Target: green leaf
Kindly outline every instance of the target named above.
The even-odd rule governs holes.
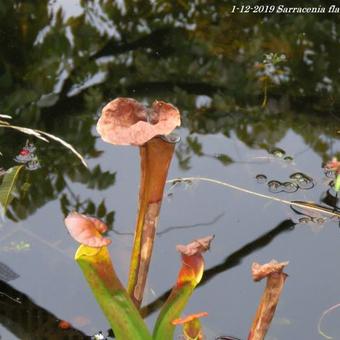
[[[113,211],[112,211],[108,213],[105,218],[106,225],[108,226],[109,230],[112,230],[112,226],[114,221],[115,216],[115,212]]]
[[[20,166],[16,166],[11,168],[7,170],[3,177],[3,180],[0,186],[0,204],[5,213],[6,211],[8,206],[13,198],[12,193],[15,188],[15,184],[18,177],[18,175],[20,171],[23,167],[21,164]]]
[[[198,156],[203,156],[202,145],[199,141],[197,137],[187,137],[187,142],[190,147],[194,153]]]
[[[70,203],[68,198],[66,194],[63,194],[60,199],[60,203],[61,209],[64,215],[66,216],[69,212]]]
[[[55,186],[58,192],[62,192],[66,185],[66,183],[64,179],[63,174],[58,174],[57,177],[55,184]]]
[[[175,330],[175,325],[172,324],[172,321],[179,317],[186,305],[195,287],[191,282],[188,282],[183,285],[179,287],[177,286],[174,287],[168,299],[163,306],[161,311],[157,319],[154,329],[153,335],[153,339],[156,340],[173,339],[173,335]]]
[[[78,249],[75,255],[75,259],[82,271],[96,299],[109,322],[115,334],[116,340],[124,340],[128,339],[141,340],[150,340],[152,339],[147,327],[124,287],[123,287],[114,270],[107,247],[98,248],[94,248],[82,245]]]
[[[105,206],[105,202],[106,201],[102,200],[97,209],[97,216],[98,218],[102,218],[106,215],[106,211],[107,211]]]
[[[91,201],[89,201],[85,210],[85,213],[89,215],[94,215],[96,210],[95,204]]]
[[[215,156],[217,160],[219,160],[223,165],[227,165],[233,162],[233,161],[228,155],[224,154],[219,154]]]

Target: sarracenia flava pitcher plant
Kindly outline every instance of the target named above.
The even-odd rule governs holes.
[[[152,336],[140,314],[126,290],[121,283],[114,269],[107,246],[111,241],[101,235],[107,230],[106,224],[97,219],[74,212],[69,214],[65,220],[65,224],[71,235],[76,241],[81,243],[75,255],[75,260],[79,265],[96,299],[109,322],[115,334],[117,340],[159,340],[172,339],[176,323],[172,322],[179,318],[194,289],[201,279],[204,271],[204,261],[201,253],[209,248],[213,236],[194,241],[186,246],[177,246],[182,255],[182,263],[176,283],[168,299],[165,303],[158,318]]]
[[[111,244],[111,240],[101,235],[107,231],[107,226],[98,219],[75,212],[70,213],[65,220],[65,225],[74,239],[81,244],[75,255],[75,259],[82,271],[96,299],[114,331],[117,340],[172,340],[176,325],[183,324],[183,335],[185,340],[199,340],[204,338],[199,317],[206,316],[206,312],[193,314],[181,319],[180,316],[195,288],[202,278],[204,270],[203,252],[209,249],[213,236],[196,240],[185,246],[179,244],[176,249],[181,253],[182,263],[176,283],[161,309],[152,333],[146,326],[139,309],[142,302],[151,257],[167,174],[178,138],[170,134],[180,123],[180,113],[173,105],[160,101],[155,101],[149,109],[132,98],[118,98],[105,105],[96,128],[103,140],[109,143],[119,145],[135,145],[140,147],[141,169],[139,203],[127,290],[123,286],[114,269],[107,246]],[[272,262],[262,266],[253,264],[253,277],[255,281],[267,276],[267,285],[250,331],[248,340],[263,340],[274,314],[286,276],[282,270],[287,263]]]
[[[154,239],[158,221],[167,174],[174,151],[175,144],[179,138],[169,135],[180,123],[180,113],[173,105],[160,101],[155,101],[150,109],[135,100],[130,98],[117,98],[109,103],[103,108],[102,113],[97,125],[97,131],[105,142],[117,145],[134,145],[140,147],[141,169],[139,199],[139,203],[129,275],[128,291],[135,305],[139,308],[142,301],[153,248]]]
[[[117,339],[132,339],[141,340],[152,339],[150,334],[139,312],[131,300],[127,292],[121,283],[113,267],[107,245],[112,242],[100,234],[107,230],[107,226],[101,221],[92,217],[73,212],[68,215],[65,220],[65,224],[72,237],[81,244],[75,255],[75,259],[82,271],[97,301],[115,333]]]
[[[204,270],[204,261],[202,253],[209,249],[213,236],[208,236],[208,237],[196,240],[185,246],[183,245],[178,245],[177,250],[181,253],[182,261],[182,266],[179,272],[176,284],[173,288],[167,300],[163,306],[158,317],[154,330],[153,337],[156,340],[173,339],[173,336],[175,328],[173,321],[179,317],[197,284],[201,281]]]
[[[200,312],[198,313],[192,314],[185,317],[179,318],[172,321],[173,326],[174,325],[183,325],[183,340],[201,340],[205,339],[205,338],[200,320],[200,318],[207,316],[208,316],[208,312]]]

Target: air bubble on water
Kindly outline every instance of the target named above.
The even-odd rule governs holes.
[[[279,148],[275,148],[271,150],[270,153],[275,157],[280,158],[284,157],[284,156],[286,153],[283,149]]]
[[[311,222],[312,219],[310,217],[306,216],[304,217],[299,218],[299,223],[304,224]]]
[[[300,172],[298,172],[290,175],[290,179],[291,179],[297,184],[299,188],[304,189],[310,189],[314,187],[314,183],[312,178]]]
[[[289,156],[286,156],[282,159],[284,159],[284,161],[288,162],[292,162],[293,161],[293,157]]]
[[[281,185],[283,186],[283,190],[288,193],[292,193],[297,191],[299,187],[296,183],[290,182],[285,182]]]
[[[325,223],[327,219],[322,217],[314,217],[312,218],[312,222],[313,222],[317,224],[321,225]]]
[[[256,177],[257,183],[262,184],[267,182],[267,176],[263,174],[260,174],[256,175]]]
[[[33,171],[38,169],[42,167],[41,166],[38,160],[36,159],[30,161],[25,164],[25,168],[30,171]]]
[[[325,169],[324,172],[325,176],[329,178],[335,178],[336,176],[336,172],[333,170]]]
[[[273,193],[277,193],[282,191],[282,186],[281,182],[275,180],[271,180],[273,181],[268,182],[268,187],[269,191]]]
[[[314,187],[314,183],[312,179],[308,178],[303,178],[301,179],[297,182],[298,186],[302,189],[310,189]]]
[[[187,190],[193,187],[193,181],[189,180],[185,180],[182,182],[184,185],[184,189]]]
[[[107,338],[103,335],[102,331],[97,332],[99,333],[94,334],[91,338],[91,340],[106,340]]]
[[[175,187],[177,188],[178,187],[184,188],[184,190],[188,190],[188,189],[193,187],[194,185],[193,181],[189,179],[185,179],[179,178],[172,181],[171,181],[169,189],[167,191],[167,197],[171,199],[172,195],[172,193]]]
[[[172,133],[168,135],[161,135],[160,138],[164,141],[170,143],[175,144],[179,142],[181,138],[177,135]]]
[[[300,179],[304,177],[304,174],[299,172],[297,172],[290,175],[290,177],[291,179],[296,180]]]

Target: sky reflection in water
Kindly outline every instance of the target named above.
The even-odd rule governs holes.
[[[37,17],[26,26],[25,6],[14,12],[8,4],[6,17],[17,23],[22,31],[12,32],[12,21],[1,20],[0,32],[11,41],[0,53],[1,113],[13,115],[15,123],[48,131],[72,143],[87,159],[90,170],[86,170],[72,154],[52,142],[48,145],[34,140],[41,168],[24,174],[19,181],[32,185],[12,203],[8,217],[0,227],[1,263],[10,271],[0,290],[10,296],[21,296],[33,317],[28,327],[18,308],[10,316],[11,300],[2,294],[0,308],[0,333],[5,339],[36,336],[44,323],[33,315],[42,313],[50,330],[56,326],[53,319],[69,320],[77,333],[91,335],[100,330],[107,331],[108,324],[94,300],[73,258],[76,247],[63,226],[63,219],[68,210],[76,209],[103,218],[112,226],[110,250],[119,276],[126,282],[137,202],[139,175],[138,147],[113,147],[98,140],[94,127],[100,107],[110,99],[119,96],[131,96],[144,102],[162,99],[172,102],[183,111],[183,127],[178,132],[181,138],[168,178],[199,176],[213,178],[260,193],[288,200],[310,201],[329,206],[338,204],[329,185],[332,179],[324,174],[321,164],[339,152],[339,99],[339,80],[331,71],[339,68],[338,43],[328,32],[338,31],[338,24],[333,19],[319,18],[319,26],[308,16],[301,17],[225,16],[228,6],[197,9],[193,17],[186,17],[188,10],[179,6],[171,9],[172,20],[162,8],[154,8],[145,15],[146,1],[129,13],[129,26],[123,19],[114,27],[108,22],[96,21],[101,10],[109,16],[118,15],[120,3],[114,9],[89,2],[85,18],[71,18],[85,12],[77,2],[58,1],[66,11],[59,22],[55,14],[48,18],[48,1],[41,1],[37,8],[27,1],[27,11]],[[264,285],[252,283],[250,269],[252,261],[265,262],[273,259],[291,261],[287,269],[289,275],[268,339],[318,339],[317,322],[323,311],[339,301],[339,223],[333,219],[313,221],[325,217],[298,215],[289,206],[204,182],[167,187],[146,295],[144,312],[150,325],[156,320],[160,300],[173,284],[179,267],[179,257],[174,246],[210,234],[216,235],[211,251],[206,256],[206,274],[186,308],[186,314],[204,309],[210,316],[202,321],[209,339],[229,333],[245,340]],[[263,87],[255,66],[269,51],[287,55],[286,65],[290,70],[289,83],[273,84],[268,88],[268,107],[262,109]],[[1,167],[7,168],[15,164],[13,159],[25,144],[27,138],[12,131],[0,130]],[[338,335],[337,323],[329,316],[323,322],[328,334]],[[271,181],[279,182],[272,191],[267,187]],[[295,176],[304,173],[305,182]],[[330,86],[326,76],[333,78]]]

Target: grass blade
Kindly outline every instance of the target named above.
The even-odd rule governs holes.
[[[35,130],[33,129],[23,127],[19,126],[12,125],[6,124],[3,123],[5,122],[1,122],[0,125],[0,127],[8,128],[16,130],[21,132],[25,134],[32,135],[39,139],[40,139],[46,142],[49,142],[45,137],[41,136],[41,134]]]
[[[180,177],[172,179],[166,181],[166,183],[174,185],[180,183],[201,182],[205,182],[215,184],[246,193],[259,197],[292,206],[304,208],[314,211],[324,213],[330,216],[340,218],[340,212],[324,207],[313,202],[295,201],[291,201],[255,192],[247,189],[218,180],[204,177]]]
[[[40,130],[34,130],[36,131],[42,135],[44,135],[48,137],[53,140],[58,142],[70,150],[80,159],[84,166],[88,168],[88,166],[85,160],[81,154],[70,144],[62,139],[56,136]]]
[[[39,130],[18,126],[9,124],[8,122],[0,120],[0,127],[6,128],[10,128],[21,132],[26,134],[35,136],[35,137],[44,141],[48,143],[49,141],[48,139],[43,136],[45,136],[53,140],[58,142],[70,150],[80,159],[84,166],[88,168],[87,164],[84,158],[83,157],[73,146],[62,139],[52,134]]]

